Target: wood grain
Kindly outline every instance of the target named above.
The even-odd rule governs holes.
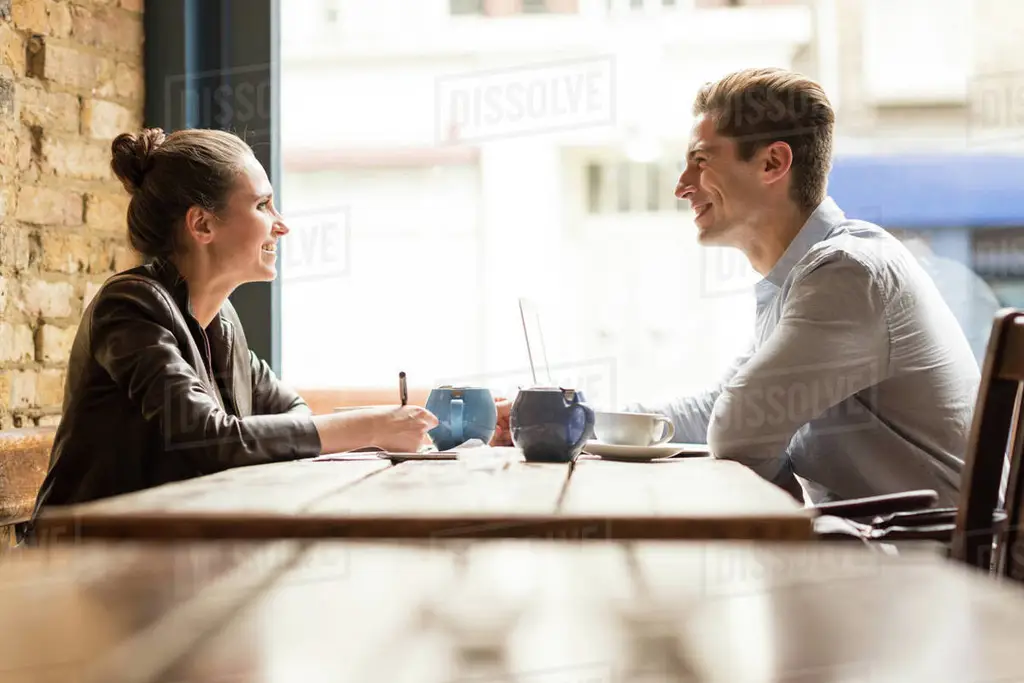
[[[234,512],[252,512],[292,514],[305,509],[320,497],[341,490],[365,478],[389,468],[390,462],[379,459],[363,459],[341,463],[298,461],[230,469],[212,475],[168,484],[142,491],[81,505],[76,508],[85,513],[94,510],[112,513],[158,513],[197,512],[211,513]]]
[[[328,514],[357,517],[480,516],[514,517],[520,515],[553,515],[556,511],[559,498],[569,476],[569,466],[565,464],[525,463],[514,449],[480,449],[488,451],[485,457],[470,457],[464,460],[430,462],[418,461],[406,462],[352,488],[324,498],[307,510],[311,515]]]
[[[852,681],[926,683],[1007,683],[1024,679],[1019,643],[1024,626],[1024,592],[932,553],[903,551],[899,558],[857,547],[827,544],[648,541],[574,544],[508,540],[476,541],[455,540],[406,542],[350,541],[172,544],[101,543],[20,550],[0,565],[0,679],[8,683],[188,683],[194,681],[285,683],[354,680],[430,683],[494,680],[540,683],[655,681],[848,683]]]
[[[432,646],[434,638],[421,638],[429,618],[427,601],[449,595],[457,578],[455,555],[440,548],[435,551],[402,545],[329,543],[307,557],[220,634],[161,678],[165,682],[215,681],[236,682],[262,680],[266,674],[273,680],[306,681],[414,681],[417,670],[458,672],[438,660],[443,651]]]
[[[4,683],[63,683],[67,681],[143,683],[193,649],[197,640],[212,633],[237,609],[247,603],[266,581],[299,556],[296,544],[164,546],[92,543],[75,547],[21,549],[7,555],[0,569],[0,676]]]
[[[387,460],[364,459],[340,462],[297,461],[231,469],[212,475],[168,484],[141,491],[75,506],[56,508],[41,515],[37,525],[39,535],[48,542],[89,537],[143,537],[224,538],[233,536],[230,528],[256,523],[263,518],[291,519],[325,495],[344,489],[391,466]],[[210,529],[203,527],[203,521],[210,521]],[[240,533],[237,538],[246,538],[246,534]]]
[[[458,461],[411,461],[389,468],[385,461],[297,462],[245,468],[62,510],[49,511],[40,522],[40,533],[49,539],[70,538],[258,539],[263,538],[538,538],[579,541],[622,539],[715,539],[806,540],[812,535],[812,515],[781,491],[736,463],[702,459],[684,459],[654,463],[623,463],[598,460],[579,461],[576,465],[524,462],[519,450],[511,448],[481,448],[466,452]]]
[[[810,539],[812,532],[814,514],[800,506],[784,491],[768,483],[746,467],[734,462],[700,458],[684,458],[642,463],[628,463],[599,460],[581,460],[577,462],[560,510],[565,517],[594,517],[603,515],[610,520],[650,520],[649,524],[671,526],[675,531],[657,537],[720,539]]]
[[[540,683],[655,681],[838,683],[869,681],[989,683],[1022,679],[1024,663],[1016,652],[1024,622],[1024,595],[931,555],[899,559],[852,548],[784,546],[707,543],[603,543],[584,546],[489,540],[470,544],[417,546],[322,542],[317,559],[307,556],[221,632],[160,678],[167,683],[201,680],[262,682],[364,680],[431,683],[494,680]]]

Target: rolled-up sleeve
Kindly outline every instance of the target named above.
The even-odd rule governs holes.
[[[708,428],[708,444],[713,456],[743,463],[768,480],[790,488],[792,473],[787,450],[794,435],[808,422],[824,416],[851,397],[880,382],[889,370],[889,336],[884,295],[868,267],[840,252],[802,275],[792,286],[782,309],[779,323],[759,349],[728,382],[717,399]]]
[[[186,458],[201,472],[210,473],[234,467],[307,457],[318,455],[321,445],[318,433],[307,409],[282,394],[280,403],[292,406],[286,413],[237,417],[223,410],[181,353],[178,340],[173,333],[171,308],[151,284],[138,280],[125,280],[107,286],[95,305],[90,333],[94,357],[128,399],[137,405],[144,418],[157,424],[163,439],[164,456]]]

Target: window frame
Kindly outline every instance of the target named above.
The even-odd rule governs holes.
[[[144,67],[145,91],[144,126],[161,128],[168,133],[185,128],[216,128],[239,133],[249,142],[274,187],[278,205],[283,208],[285,198],[280,196],[281,161],[280,140],[280,0],[247,0],[243,4],[226,0],[146,0],[144,10]],[[270,283],[249,283],[238,288],[230,297],[242,323],[249,347],[278,374],[282,374],[280,321],[281,277]],[[254,94],[264,106],[234,106]],[[204,96],[213,92],[229,94],[227,98]]]

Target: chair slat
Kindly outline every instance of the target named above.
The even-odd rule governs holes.
[[[1024,423],[1021,419],[1022,406],[1021,402],[1024,397],[1024,384],[1021,384],[1017,399],[1017,411],[1013,428],[1014,437],[1011,446],[1011,454],[1007,479],[1004,506],[1007,517],[1005,532],[1001,534],[994,566],[996,573],[1024,582],[1024,544],[1020,532],[1021,517],[1024,512],[1024,499],[1024,484],[1022,466],[1024,458]]]
[[[1024,317],[1016,317],[1005,331],[1005,336],[999,353],[997,377],[1001,379],[1024,383]]]

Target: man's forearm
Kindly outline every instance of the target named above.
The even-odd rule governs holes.
[[[624,409],[629,412],[656,413],[667,417],[672,420],[675,430],[673,442],[706,444],[708,427],[717,391],[709,391],[695,395],[659,403],[630,403]]]

